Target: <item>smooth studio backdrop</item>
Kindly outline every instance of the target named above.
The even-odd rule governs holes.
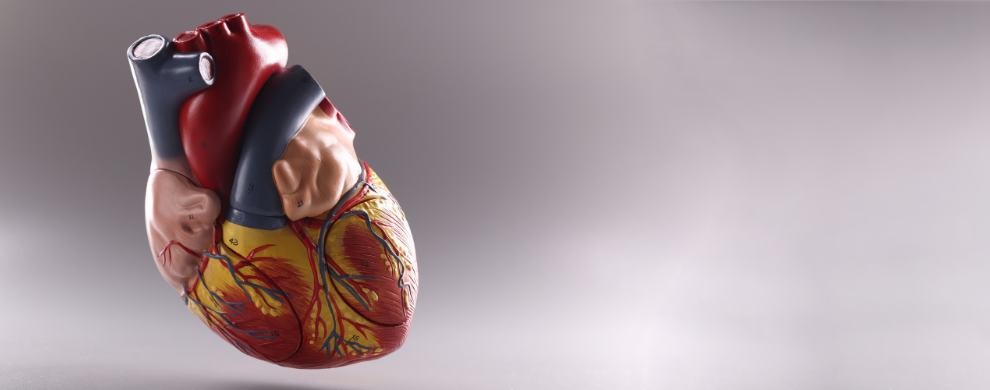
[[[753,3],[360,1],[336,2],[73,2],[0,0],[0,388],[409,389],[916,389],[990,387],[990,86],[990,4],[868,3]],[[281,30],[289,44],[289,64],[303,64],[355,128],[358,156],[372,165],[404,206],[416,241],[421,275],[420,297],[409,340],[400,351],[380,360],[327,371],[292,370],[253,360],[222,341],[189,313],[153,266],[144,231],[144,193],[150,155],[139,104],[125,56],[127,45],[150,32],[169,37],[235,11]]]

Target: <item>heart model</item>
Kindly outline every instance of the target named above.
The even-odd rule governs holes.
[[[378,358],[399,349],[408,334],[419,285],[414,243],[402,209],[376,173],[355,156],[351,126],[325,96],[323,89],[301,65],[286,67],[287,47],[281,32],[270,26],[248,24],[243,14],[233,14],[181,34],[170,41],[158,34],[142,37],[129,47],[127,53],[139,95],[152,150],[152,162],[146,198],[146,225],[155,262],[166,281],[178,291],[186,304],[210,329],[245,354],[283,366],[299,368],[330,368]]]

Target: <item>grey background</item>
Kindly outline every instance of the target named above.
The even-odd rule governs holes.
[[[937,389],[990,388],[990,261],[990,152],[990,4],[538,2],[95,2],[1,1],[0,6],[0,352],[0,388],[411,389],[833,389]],[[290,63],[307,66],[356,129],[358,155],[378,171],[405,208],[416,240],[421,274],[420,302],[407,345],[385,359],[338,369],[309,372],[282,368],[245,357],[199,324],[155,271],[144,233],[143,200],[150,153],[124,50],[136,38],[153,32],[171,36],[232,12],[246,12],[249,22],[275,25],[289,40]]]

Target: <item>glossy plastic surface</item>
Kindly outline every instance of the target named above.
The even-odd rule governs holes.
[[[183,155],[183,149],[179,132],[178,117],[179,109],[187,97],[213,84],[213,78],[203,74],[200,70],[202,60],[213,61],[209,54],[201,52],[176,53],[174,45],[160,35],[152,34],[139,39],[127,48],[127,55],[139,95],[153,154],[157,158],[171,159]]]
[[[283,227],[288,223],[277,188],[272,175],[272,166],[282,155],[288,143],[298,132],[325,96],[324,91],[303,67],[295,65],[274,73],[256,98],[246,124],[242,149],[226,215],[227,220],[253,228],[272,230]]]
[[[215,63],[216,73],[214,84],[209,88],[191,96],[180,109],[179,122],[183,146],[194,174],[202,186],[217,192],[224,205],[228,201],[239,152],[238,148],[246,118],[256,96],[270,76],[285,66],[288,54],[285,40],[278,30],[270,26],[249,24],[243,14],[233,14],[178,35],[173,40],[179,52],[196,51],[205,51],[211,54]]]
[[[403,211],[377,174],[356,157],[351,127],[326,97],[320,85],[302,66],[285,67],[285,42],[275,28],[249,25],[241,14],[234,14],[180,35],[171,44],[159,36],[144,37],[127,51],[146,113],[150,111],[149,131],[155,152],[146,197],[146,218],[149,242],[161,275],[179,292],[187,306],[207,327],[243,353],[270,363],[296,368],[330,368],[380,358],[400,348],[408,334],[418,293],[418,270],[413,239]],[[196,71],[204,80],[198,84],[188,80]],[[189,86],[176,84],[179,76],[186,76]],[[171,156],[162,166],[158,154]]]

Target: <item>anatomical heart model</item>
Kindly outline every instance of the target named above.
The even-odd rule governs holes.
[[[214,332],[245,354],[280,365],[298,368],[330,368],[378,358],[399,349],[408,334],[418,290],[418,274],[413,240],[402,209],[376,173],[356,156],[353,146],[354,130],[328,99],[315,78],[299,65],[287,67],[287,44],[279,31],[271,26],[249,24],[244,15],[235,13],[169,39],[153,34],[140,38],[126,50],[142,106],[152,151],[152,165],[147,188],[146,211],[148,238],[160,273],[180,294],[190,310]]]

